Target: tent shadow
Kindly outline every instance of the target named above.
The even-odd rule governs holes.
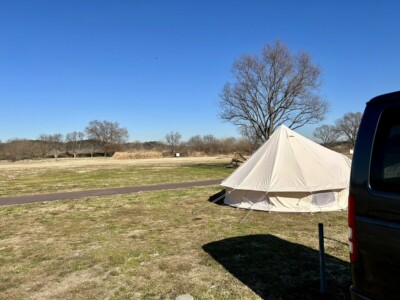
[[[203,245],[203,250],[210,255],[228,271],[239,280],[251,289],[263,299],[350,299],[349,288],[351,283],[350,268],[349,263],[331,256],[326,255],[327,293],[323,295],[320,294],[319,267],[319,260],[318,251],[305,246],[287,241],[272,235],[251,235],[235,237],[213,242]]]
[[[222,189],[221,191],[209,197],[208,200],[210,202],[214,202],[216,199],[217,201],[215,203],[215,204],[220,205],[224,205],[224,197],[222,197],[225,193],[225,189]],[[217,200],[219,198],[222,198],[218,200]]]

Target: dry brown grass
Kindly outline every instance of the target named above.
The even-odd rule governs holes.
[[[49,170],[60,169],[69,169],[104,168],[110,168],[125,166],[179,166],[187,164],[195,164],[222,163],[230,161],[226,156],[207,156],[205,157],[181,157],[177,158],[175,157],[157,158],[124,160],[120,160],[109,158],[100,157],[90,158],[75,158],[77,159],[70,158],[50,159],[30,160],[26,160],[14,162],[4,161],[0,161],[0,173],[5,174],[8,172],[12,172],[16,170],[23,171],[28,171],[34,169],[45,169]]]
[[[318,246],[317,223],[324,222],[326,235],[332,239],[326,242],[329,297],[333,299],[344,299],[348,293],[350,278],[348,259],[346,212],[335,212],[323,214],[277,214],[254,211],[240,224],[247,211],[209,203],[209,197],[222,189],[216,186],[181,190],[131,194],[118,196],[5,207],[0,207],[0,299],[175,299],[176,295],[188,293],[199,299],[318,299]],[[109,184],[132,175],[131,181],[148,179],[152,182],[174,177],[186,179],[198,176],[222,175],[229,171],[222,165],[230,159],[202,157],[129,160],[97,159],[69,159],[0,163],[0,185],[19,184],[9,192],[19,191],[24,187],[30,189],[29,182],[22,186],[27,173],[31,174],[31,179],[48,177],[47,189],[58,184],[79,184],[88,180],[88,186],[93,186],[92,180]],[[207,205],[211,206],[195,215],[191,213]],[[7,181],[5,174],[15,176],[15,181]],[[57,174],[62,174],[60,182],[53,182]],[[37,184],[32,180],[31,184],[36,190]]]
[[[107,158],[81,159],[67,159],[17,162],[0,164],[0,197],[67,191],[87,190],[91,189],[168,183],[226,178],[232,171],[225,168],[228,160],[210,157],[194,158],[178,157],[180,158],[136,159],[126,159],[122,160]]]
[[[201,151],[191,151],[190,154],[191,157],[206,157],[207,155],[207,154]]]
[[[162,158],[163,156],[162,152],[156,151],[149,151],[137,150],[139,151],[121,152],[117,152],[111,157],[114,159],[147,159],[158,158]]]
[[[199,188],[84,199],[80,201],[62,201],[0,208],[0,299],[175,299],[176,295],[188,293],[199,299],[318,299],[318,244],[317,223],[324,222],[327,236],[340,242],[326,240],[329,299],[344,299],[349,287],[348,247],[346,243],[346,212],[336,212],[321,214],[277,214],[254,211],[240,224],[247,211],[209,203],[208,197],[219,191],[219,187]],[[206,206],[211,206],[193,216],[192,211]]]

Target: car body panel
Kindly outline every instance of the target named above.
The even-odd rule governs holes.
[[[350,194],[354,196],[355,202],[355,228],[357,259],[351,264],[353,285],[351,289],[353,299],[389,299],[396,295],[400,298],[400,192],[385,191],[384,185],[378,188],[371,178],[375,178],[377,171],[379,176],[384,177],[383,164],[382,162],[382,171],[374,169],[379,152],[378,150],[381,145],[383,126],[389,117],[394,118],[395,114],[390,112],[400,110],[400,92],[395,92],[377,97],[368,102],[360,126],[354,151],[350,183]],[[397,118],[400,120],[400,113]],[[396,154],[395,159],[399,159]]]

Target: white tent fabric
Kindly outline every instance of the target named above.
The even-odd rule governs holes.
[[[306,138],[282,125],[276,131],[248,160],[220,184],[228,189],[225,199],[225,203],[237,207],[271,211],[298,212],[310,212],[346,209],[351,162],[346,156],[326,148]]]

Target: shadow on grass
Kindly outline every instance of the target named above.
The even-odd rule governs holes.
[[[229,272],[264,299],[349,299],[349,288],[351,281],[349,263],[328,255],[326,257],[327,284],[328,294],[320,295],[319,268],[319,260],[318,251],[305,246],[287,241],[271,235],[250,235],[248,236],[234,237],[210,243],[203,246],[204,251],[208,253]]]
[[[210,202],[214,202],[215,201],[215,202],[215,204],[220,205],[224,205],[224,197],[222,197],[225,193],[225,189],[224,189],[219,192],[209,197],[208,200]],[[216,199],[220,198],[219,200]],[[217,200],[216,202],[215,200],[216,200]]]

